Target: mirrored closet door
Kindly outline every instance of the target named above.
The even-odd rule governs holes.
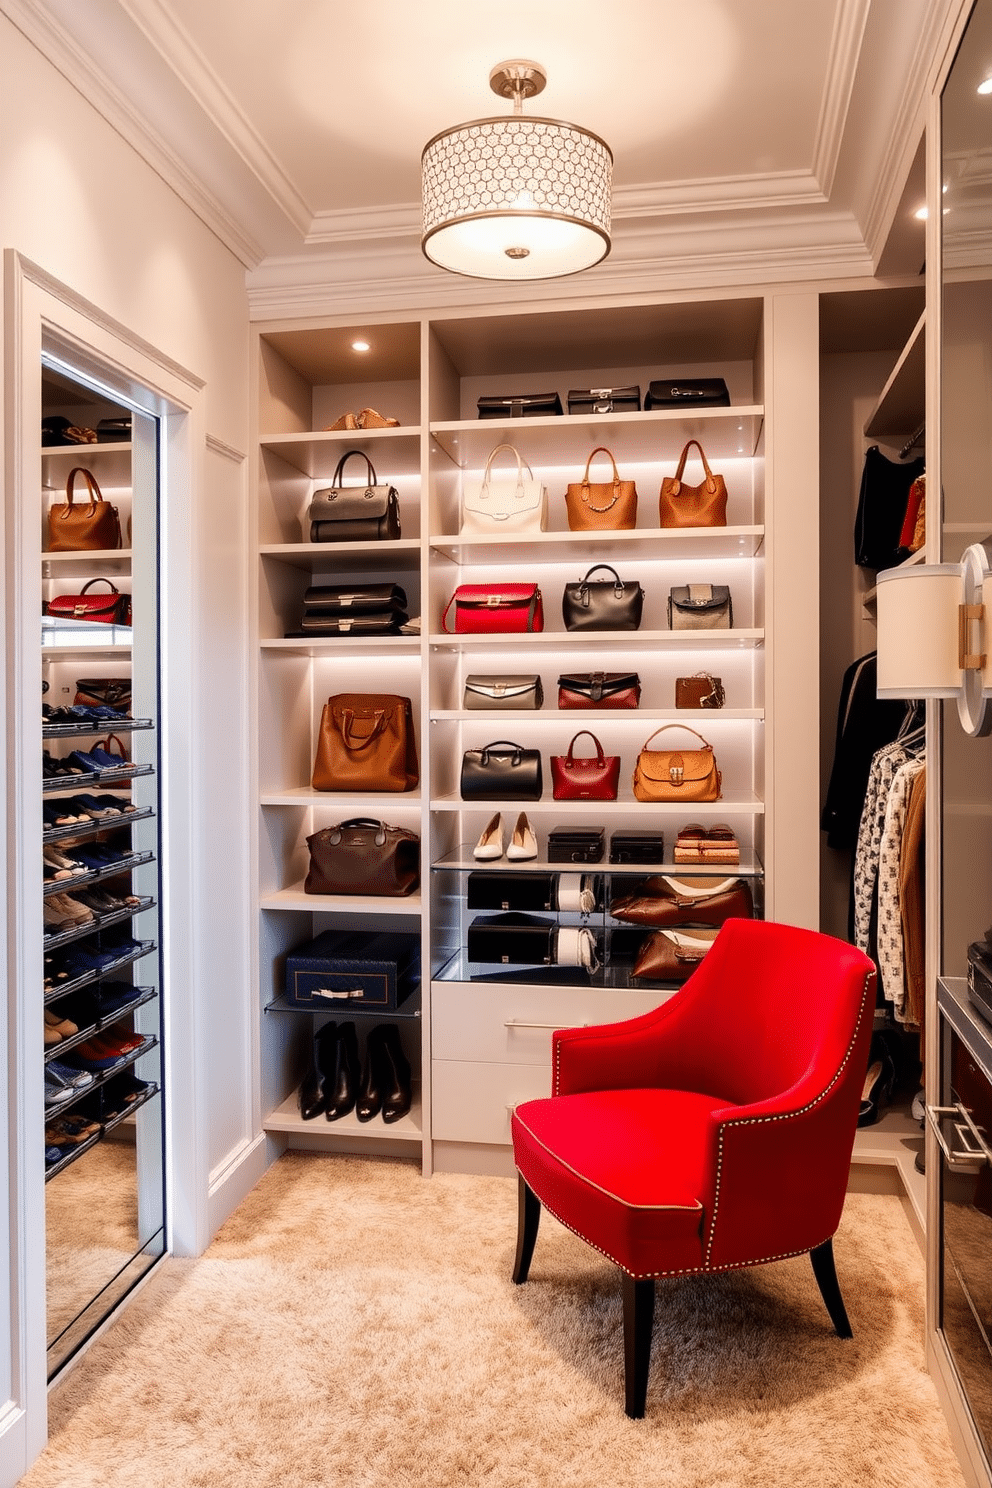
[[[128,406],[52,356],[42,366],[40,644],[42,788],[43,900],[47,1338],[49,1378],[78,1350],[165,1250],[162,975],[160,946],[159,549],[159,420]]]

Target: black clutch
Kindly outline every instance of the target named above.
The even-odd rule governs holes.
[[[287,632],[287,638],[328,635],[397,635],[408,617],[404,612],[383,614],[356,614],[349,616],[337,616],[308,610],[304,613],[299,631]]]
[[[304,594],[304,605],[309,612],[318,611],[328,615],[349,617],[356,614],[405,612],[407,608],[407,597],[403,588],[394,583],[339,586],[320,585],[308,587]]]
[[[557,907],[557,875],[514,871],[482,871],[470,871],[467,879],[466,904],[469,909],[504,910],[551,910]]]
[[[547,855],[549,862],[579,863],[589,863],[602,861],[605,849],[605,828],[573,828],[554,829],[548,834]]]
[[[567,397],[567,406],[569,415],[598,414],[640,411],[641,403],[640,386],[633,385],[622,387],[596,388],[569,390]]]
[[[483,396],[478,399],[478,417],[483,418],[511,418],[562,415],[563,410],[559,394],[555,392],[497,396]]]
[[[497,801],[540,800],[543,788],[542,761],[540,751],[526,748],[510,741],[500,740],[464,752],[461,773],[461,798],[468,801]]]
[[[554,964],[557,926],[555,921],[547,921],[525,913],[511,912],[477,919],[469,925],[467,935],[467,953],[469,962],[481,962],[528,965],[549,965]]]
[[[730,406],[730,397],[724,378],[688,378],[651,380],[645,399],[645,409]]]
[[[609,861],[616,864],[643,863],[650,864],[660,864],[664,858],[664,841],[663,834],[654,830],[625,830],[611,833]]]

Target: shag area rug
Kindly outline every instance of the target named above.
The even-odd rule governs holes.
[[[450,1486],[583,1488],[962,1488],[963,1482],[924,1359],[924,1270],[922,1258],[897,1198],[851,1194],[834,1249],[855,1338],[843,1343],[832,1332],[806,1257],[715,1278],[659,1283],[646,1419],[633,1423],[623,1413],[619,1273],[545,1213],[528,1284],[511,1284],[517,1189],[509,1179],[440,1175],[425,1181],[412,1163],[289,1152],[265,1176],[198,1260],[169,1260],[51,1395],[51,1444],[21,1483],[24,1488],[442,1488]]]

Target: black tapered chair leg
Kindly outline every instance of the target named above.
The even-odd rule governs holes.
[[[645,1414],[655,1300],[655,1284],[653,1278],[636,1279],[623,1271],[622,1280],[625,1381],[625,1410],[627,1417],[640,1420]]]
[[[512,1280],[519,1285],[526,1282],[538,1232],[541,1210],[541,1202],[525,1182],[522,1175],[518,1174],[518,1220],[517,1243]]]
[[[851,1338],[853,1334],[841,1293],[836,1273],[831,1240],[827,1241],[809,1252],[815,1277],[828,1313],[838,1336],[842,1338]]]

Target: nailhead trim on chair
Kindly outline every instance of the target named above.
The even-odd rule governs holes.
[[[849,1046],[835,1076],[817,1097],[799,1110],[775,1115],[737,1119],[732,1118],[721,1124],[718,1141],[718,1156],[713,1214],[707,1239],[704,1269],[709,1269],[719,1211],[722,1168],[724,1153],[724,1133],[730,1128],[794,1119],[813,1109],[825,1099],[835,1083],[839,1081],[852,1055],[868,1004],[868,987],[874,988],[875,974],[874,969],[866,974],[861,1009]],[[788,1254],[804,1254],[805,1250],[788,1252]]]

